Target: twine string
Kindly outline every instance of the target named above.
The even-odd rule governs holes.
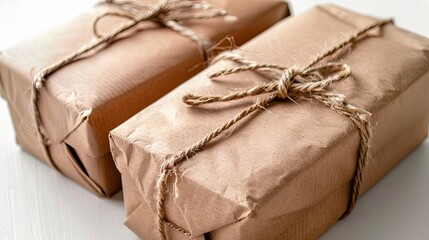
[[[59,61],[43,69],[34,77],[32,85],[31,103],[33,116],[36,130],[43,145],[47,158],[49,164],[58,170],[53,161],[48,150],[49,139],[42,130],[42,122],[39,109],[40,93],[46,83],[49,76],[55,72],[74,62],[87,53],[113,41],[122,33],[134,28],[141,22],[146,21],[154,21],[192,40],[197,43],[200,51],[206,58],[207,54],[206,51],[211,45],[210,41],[206,40],[188,28],[187,28],[180,23],[185,20],[198,19],[208,19],[218,17],[227,16],[226,10],[215,8],[210,5],[197,0],[160,0],[158,4],[154,5],[148,5],[136,0],[126,1],[121,1],[107,0],[102,4],[108,4],[116,7],[120,12],[107,12],[97,16],[93,23],[93,32],[96,38],[76,51],[70,54]],[[122,17],[130,20],[106,34],[101,34],[99,30],[99,24],[101,20],[110,16]]]
[[[357,161],[352,190],[348,208],[343,217],[347,216],[352,210],[360,193],[361,186],[363,179],[363,172],[368,155],[370,139],[370,113],[347,102],[343,94],[329,91],[329,87],[334,83],[345,79],[352,74],[349,65],[338,62],[319,63],[328,56],[332,55],[349,44],[357,41],[359,37],[371,30],[391,22],[391,19],[375,23],[357,32],[337,45],[316,57],[304,69],[297,66],[287,67],[274,64],[259,64],[233,53],[220,54],[214,61],[231,60],[241,64],[237,67],[231,68],[210,74],[209,78],[213,78],[248,71],[257,71],[271,77],[272,81],[268,83],[262,83],[228,95],[210,96],[199,96],[191,94],[184,95],[182,99],[185,104],[195,106],[217,102],[227,102],[253,96],[263,95],[256,100],[254,104],[244,109],[223,125],[209,133],[193,145],[180,151],[162,162],[156,184],[157,193],[156,198],[156,207],[157,211],[156,222],[161,240],[166,240],[165,224],[193,239],[192,234],[167,220],[164,203],[167,197],[169,178],[183,162],[188,160],[201,151],[214,139],[240,121],[260,109],[265,109],[273,100],[288,100],[295,101],[303,99],[308,100],[314,99],[340,114],[349,118],[359,132],[360,138]]]

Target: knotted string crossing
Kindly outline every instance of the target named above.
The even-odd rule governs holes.
[[[185,95],[182,100],[189,105],[196,106],[216,102],[227,102],[251,96],[263,95],[255,103],[243,110],[225,124],[209,133],[195,144],[166,159],[161,166],[161,172],[156,182],[157,194],[156,204],[157,212],[156,221],[160,238],[166,240],[164,223],[191,238],[193,237],[191,233],[167,220],[164,203],[167,196],[169,178],[177,169],[180,164],[190,159],[214,139],[237,123],[257,110],[264,109],[274,100],[289,100],[294,101],[303,100],[315,100],[321,103],[340,114],[350,119],[359,132],[360,139],[357,163],[350,200],[345,216],[349,214],[353,208],[359,195],[362,182],[363,172],[368,154],[370,138],[370,113],[347,102],[343,94],[329,91],[329,86],[336,82],[346,79],[351,73],[349,65],[337,62],[323,63],[316,66],[320,61],[355,41],[369,30],[379,27],[391,22],[391,20],[377,22],[367,27],[320,55],[319,55],[304,68],[295,67],[288,67],[272,64],[259,64],[232,53],[226,53],[218,56],[215,61],[226,59],[234,61],[242,65],[237,67],[224,70],[210,74],[210,78],[218,77],[246,71],[257,71],[270,77],[273,81],[257,85],[232,94],[221,96],[198,96],[191,94]]]
[[[193,19],[208,19],[227,15],[226,10],[215,8],[208,4],[204,3],[200,0],[160,0],[158,4],[154,5],[148,5],[141,1],[136,0],[124,1],[118,1],[108,0],[103,3],[114,6],[121,11],[115,12],[107,12],[100,15],[96,18],[93,24],[93,31],[96,37],[88,44],[81,47],[81,48],[48,67],[40,71],[33,80],[32,89],[31,105],[33,109],[32,113],[35,123],[36,130],[44,147],[48,162],[52,167],[56,168],[48,151],[49,139],[42,131],[42,125],[39,108],[40,92],[50,75],[69,64],[74,62],[87,53],[99,47],[104,44],[108,44],[117,38],[120,34],[136,27],[140,22],[147,21],[152,21],[160,24],[194,41],[198,44],[200,51],[207,57],[206,51],[211,45],[210,41],[205,40],[191,30],[183,26],[180,22]],[[117,16],[129,19],[128,21],[107,34],[101,34],[98,28],[99,21],[108,16]]]

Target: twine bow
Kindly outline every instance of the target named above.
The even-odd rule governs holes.
[[[149,5],[139,0],[121,1],[108,0],[101,4],[108,4],[117,8],[120,12],[107,12],[98,16],[93,23],[93,31],[96,38],[88,44],[81,47],[81,48],[48,67],[40,71],[33,80],[32,89],[31,105],[33,110],[32,112],[35,123],[36,130],[44,147],[44,151],[46,155],[49,166],[50,165],[58,170],[53,161],[48,150],[49,140],[47,136],[42,132],[42,124],[38,105],[40,97],[40,92],[50,75],[62,68],[74,62],[87,53],[100,47],[101,45],[110,43],[117,38],[119,34],[123,33],[137,26],[140,22],[147,21],[154,21],[167,27],[194,41],[198,44],[200,52],[207,58],[207,50],[211,45],[210,41],[205,40],[191,30],[185,27],[180,22],[193,19],[208,19],[218,17],[227,16],[226,10],[215,8],[208,4],[201,2],[201,0],[160,0],[158,4]],[[101,34],[98,25],[101,20],[109,16],[117,16],[126,18],[130,20],[126,22],[112,31],[106,34]]]
[[[330,91],[329,87],[334,83],[346,79],[351,73],[350,66],[339,62],[318,63],[323,59],[335,53],[347,45],[353,43],[362,35],[370,30],[391,22],[391,19],[375,23],[359,31],[324,53],[319,55],[304,68],[295,67],[288,67],[272,64],[259,64],[244,58],[234,53],[227,53],[219,55],[214,61],[227,59],[237,62],[240,66],[213,73],[208,76],[212,78],[248,71],[257,71],[271,78],[272,82],[257,85],[232,94],[221,96],[198,96],[191,94],[185,95],[182,99],[186,104],[195,106],[217,102],[226,102],[253,96],[261,96],[255,103],[243,110],[225,124],[209,133],[193,145],[166,159],[161,165],[161,171],[156,183],[157,193],[157,200],[156,204],[157,212],[157,222],[159,234],[162,240],[166,239],[164,223],[175,230],[183,233],[190,238],[194,238],[191,233],[167,220],[164,204],[168,190],[168,181],[170,177],[184,161],[188,160],[203,149],[207,144],[241,120],[259,109],[265,109],[273,100],[286,100],[297,101],[302,99],[307,100],[314,100],[349,118],[359,132],[360,139],[357,164],[353,181],[353,186],[348,208],[343,217],[347,216],[353,208],[359,196],[365,163],[368,156],[370,136],[370,113],[347,102],[343,94]]]
[[[216,8],[206,3],[201,2],[201,0],[161,0],[155,5],[151,5],[142,1],[135,0],[133,1],[115,1],[112,0],[104,2],[115,7],[120,11],[111,11],[98,15],[93,24],[93,34],[99,38],[103,37],[98,28],[98,25],[102,19],[111,16],[122,17],[130,20],[130,27],[134,26],[140,22],[145,21],[150,21],[155,22],[173,30],[197,43],[200,51],[206,60],[207,58],[207,54],[206,50],[212,46],[211,42],[203,38],[188,28],[182,25],[182,22],[194,19],[207,19],[224,16],[228,16],[225,10]],[[108,38],[114,38],[117,36],[109,35]]]
[[[284,100],[288,99],[294,101],[304,97],[310,98],[310,95],[318,94],[322,96],[327,96],[327,87],[335,82],[340,81],[349,76],[351,72],[348,64],[334,63],[326,63],[319,66],[301,70],[296,66],[288,68],[277,65],[265,64],[252,64],[222,71],[208,75],[212,78],[245,71],[258,70],[269,70],[268,74],[276,79],[268,83],[262,83],[257,85],[235,93],[223,96],[198,96],[191,94],[185,95],[182,99],[186,104],[196,106],[216,102],[225,102],[239,99],[251,96],[255,96],[270,93],[269,97],[259,99],[254,105],[262,106],[266,102],[270,102],[275,99]],[[237,59],[241,56],[230,54],[224,55],[219,59]],[[335,94],[329,93],[330,97],[334,97],[338,99],[344,99],[343,95],[336,93]],[[281,70],[280,74],[275,70]]]

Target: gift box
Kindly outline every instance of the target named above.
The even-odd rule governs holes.
[[[108,132],[122,122],[201,70],[205,59],[200,47],[189,35],[190,30],[206,42],[216,43],[226,36],[233,37],[239,46],[289,14],[287,6],[282,0],[269,1],[259,0],[222,1],[214,0],[205,5],[194,5],[208,12],[207,6],[229,13],[224,17],[212,17],[208,16],[187,20],[188,12],[180,12],[174,6],[171,16],[166,13],[165,6],[156,9],[139,5],[134,6],[127,2],[112,1],[111,4],[100,4],[91,12],[82,15],[71,22],[65,23],[50,31],[18,44],[10,49],[0,52],[0,93],[8,102],[16,133],[16,141],[23,149],[52,166],[68,177],[100,196],[111,196],[121,188],[120,176],[109,153]],[[32,104],[32,83],[39,73],[57,62],[91,44],[96,43],[119,28],[130,26],[134,21],[138,22],[135,26],[79,56],[73,62],[65,64],[47,76],[36,103]],[[156,14],[160,11],[166,22],[132,20],[143,15]],[[39,111],[40,127],[38,131],[33,106]],[[46,139],[42,141],[39,135],[39,130]],[[135,13],[139,6],[142,13]],[[165,5],[174,1],[164,1]],[[173,23],[172,18],[180,19]],[[95,38],[93,31],[100,37]],[[185,5],[192,1],[183,1]],[[201,14],[195,9],[195,15]]]
[[[285,19],[238,50],[226,55],[213,65],[171,92],[112,131],[110,137],[111,149],[116,164],[122,175],[126,213],[125,225],[143,239],[159,239],[164,233],[167,239],[315,239],[351,210],[356,200],[423,141],[427,134],[429,113],[427,93],[429,89],[429,40],[396,27],[392,22],[362,15],[331,5],[320,5],[294,17]],[[279,72],[274,80],[272,68]]]

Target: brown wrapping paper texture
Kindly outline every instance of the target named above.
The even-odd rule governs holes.
[[[99,51],[90,53],[76,62],[66,66],[49,77],[47,84],[42,90],[39,104],[44,132],[49,138],[49,151],[57,168],[65,175],[92,191],[100,195],[110,196],[119,190],[121,186],[120,177],[109,154],[108,132],[131,116],[198,72],[200,68],[193,68],[202,61],[198,48],[194,42],[169,29],[161,28],[152,22],[144,22],[139,25],[137,30],[131,31]],[[30,105],[30,88],[33,77],[42,69],[70,54],[93,39],[92,24],[97,14],[109,9],[103,6],[81,16],[50,31],[18,44],[14,47],[0,53],[0,93],[8,102],[16,131],[17,141],[24,149],[42,160],[47,161],[33,126]],[[208,2],[217,7],[227,10],[229,14],[236,17],[236,21],[226,21],[222,18],[189,22],[187,26],[206,39],[216,42],[227,35],[235,37],[237,44],[242,44],[289,14],[287,6],[282,0],[238,0],[234,1],[212,0]],[[124,22],[123,18],[107,18],[100,23],[100,29],[104,34]]]
[[[169,197],[166,202],[167,218],[200,238],[204,234],[212,239],[313,239],[320,235],[342,215],[346,207],[357,158],[358,133],[349,119],[315,102],[301,100],[298,104],[287,102],[272,102],[266,111],[260,111],[242,122],[230,132],[181,165],[179,169],[176,198]],[[426,93],[429,89],[429,40],[397,28],[391,23],[382,28],[371,32],[339,57],[352,68],[352,76],[335,85],[332,90],[346,95],[346,99],[353,104],[373,113],[371,120],[373,133],[370,152],[371,156],[365,171],[364,192],[384,175],[399,161],[420,143],[426,135],[429,113],[427,108],[428,100]],[[144,239],[156,238],[155,224],[155,180],[159,173],[160,164],[166,157],[198,141],[209,132],[230,119],[242,109],[253,102],[251,98],[233,103],[218,103],[200,107],[187,107],[180,99],[186,92],[201,95],[221,95],[267,80],[252,72],[229,76],[211,81],[207,77],[208,73],[235,66],[231,62],[223,61],[214,65],[179,87],[111,132],[111,147],[118,169],[123,173],[127,213],[126,224]],[[245,45],[238,53],[257,62],[279,64],[285,66],[304,66],[323,50],[336,45],[344,39],[378,20],[329,5],[321,5],[297,16],[283,21]]]

